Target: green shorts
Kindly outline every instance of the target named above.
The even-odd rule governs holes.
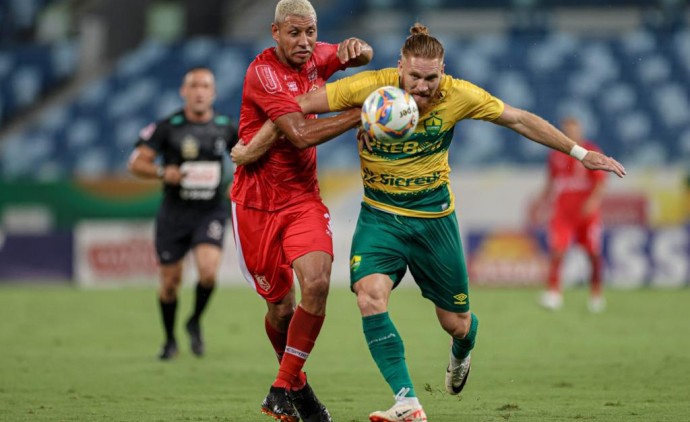
[[[420,287],[423,296],[440,308],[452,312],[460,313],[469,311],[470,306],[468,284],[468,275],[455,213],[439,218],[423,218],[405,217],[384,212],[363,204],[362,205],[352,243],[350,258],[350,272],[351,286],[365,276],[377,273],[389,275],[394,283],[394,289],[399,284],[408,267],[416,283]]]

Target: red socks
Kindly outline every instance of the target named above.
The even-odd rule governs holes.
[[[602,258],[598,255],[591,255],[590,257],[592,266],[591,285],[591,294],[594,296],[601,296],[602,290],[601,282],[602,266]]]
[[[592,268],[591,279],[591,292],[593,296],[597,296],[601,295],[602,289],[602,258],[598,255],[591,255],[589,256]],[[548,285],[549,290],[556,291],[560,291],[560,271],[562,260],[562,258],[553,258],[550,263]]]
[[[552,258],[550,263],[548,281],[548,289],[552,291],[556,291],[560,292],[560,273],[562,258]]]
[[[282,333],[278,331],[273,327],[272,327],[267,318],[265,320],[265,330],[268,337],[273,347],[279,362],[280,363],[282,359],[287,341],[287,333]]]
[[[324,321],[325,317],[312,314],[298,306],[292,318],[289,326],[279,372],[273,386],[298,390],[302,388],[306,382],[306,376],[302,371],[305,362],[314,346],[316,339],[319,334]],[[269,332],[269,324],[267,323],[267,332],[272,343],[277,352],[276,344],[271,336]]]

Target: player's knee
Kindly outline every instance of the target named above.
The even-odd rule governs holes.
[[[181,283],[181,275],[173,275],[167,274],[169,275],[164,275],[161,279],[161,284],[163,289],[168,290],[166,289],[171,289],[176,290]]]
[[[199,277],[201,281],[214,281],[216,276],[218,265],[215,261],[209,261],[207,262],[197,262],[197,270]]]
[[[278,307],[273,310],[267,317],[271,325],[275,328],[282,332],[286,332],[289,326],[291,319],[294,314],[294,309],[291,307]]]
[[[329,290],[329,284],[330,284],[328,276],[325,274],[321,274],[314,277],[307,277],[303,280],[301,286],[303,299],[306,296],[317,300],[321,299],[324,300],[327,298]]]
[[[357,303],[360,310],[363,315],[370,315],[375,314],[382,313],[386,311],[386,300],[382,297],[364,289],[360,289],[357,293]]]
[[[214,272],[210,271],[201,271],[201,268],[199,271],[199,283],[203,286],[209,288],[213,287],[215,284],[216,279],[215,274]]]
[[[443,328],[453,337],[457,339],[462,339],[466,337],[470,330],[472,321],[471,318],[471,314],[468,312],[461,314],[456,314],[456,317],[449,320],[445,320],[443,324]]]
[[[165,302],[170,302],[174,301],[177,297],[177,290],[176,286],[172,285],[163,285],[160,290],[160,298]]]
[[[551,259],[554,260],[562,260],[565,254],[565,249],[561,248],[556,248],[551,251]]]

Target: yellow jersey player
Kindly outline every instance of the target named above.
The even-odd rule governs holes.
[[[406,365],[403,342],[388,313],[389,296],[408,269],[425,297],[433,302],[440,325],[452,337],[445,379],[446,390],[454,396],[462,391],[470,371],[470,355],[477,335],[478,319],[470,310],[468,278],[455,212],[454,197],[449,184],[448,151],[456,124],[465,119],[480,119],[507,127],[534,141],[575,157],[587,168],[611,171],[622,177],[626,172],[618,162],[597,152],[585,150],[543,119],[529,112],[511,107],[474,84],[444,74],[444,48],[422,24],[414,24],[403,46],[397,68],[361,72],[334,82],[299,99],[303,112],[321,113],[359,107],[374,89],[388,85],[400,87],[413,96],[419,108],[419,122],[413,135],[398,143],[384,143],[369,139],[370,148],[360,148],[361,173],[364,189],[364,198],[351,246],[350,267],[351,283],[362,317],[364,334],[374,361],[394,394],[395,403],[389,410],[372,412],[368,418],[373,422],[410,422],[427,421],[426,415],[418,399]],[[275,136],[267,126],[261,135],[266,139],[253,138],[253,150],[243,146],[233,148],[232,156],[237,165],[251,162],[263,150],[260,145],[270,144]]]

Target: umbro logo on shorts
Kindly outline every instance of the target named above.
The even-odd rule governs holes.
[[[462,293],[459,294],[452,297],[455,299],[455,300],[454,304],[463,305],[464,305],[468,302],[467,301],[468,296],[466,294]]]

